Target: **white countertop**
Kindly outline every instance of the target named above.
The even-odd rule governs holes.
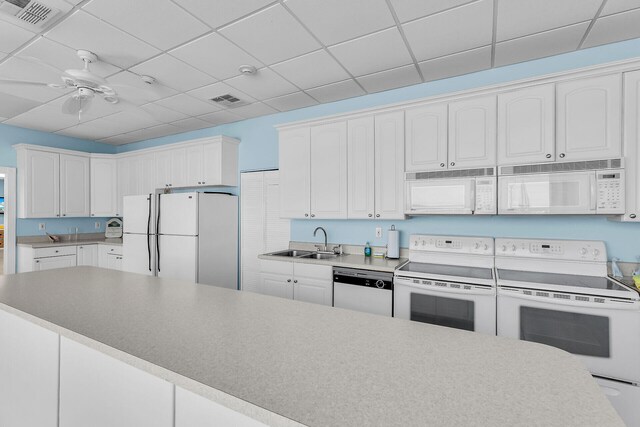
[[[320,260],[310,258],[290,257],[266,254],[259,255],[260,259],[276,261],[288,261],[298,263],[303,263],[341,267],[348,267],[353,268],[387,272],[393,272],[399,266],[403,264],[408,260],[404,258],[394,259],[367,257],[363,255],[347,254],[340,255],[333,258]]]
[[[122,246],[123,242],[123,238],[117,238],[107,239],[103,238],[101,239],[89,239],[74,241],[69,241],[53,242],[49,241],[45,242],[21,242],[17,244],[18,246],[29,247],[36,249],[43,248],[57,247],[66,246],[76,246],[96,244],[115,245]]]
[[[226,289],[90,267],[73,268],[0,276],[0,308],[17,314],[209,398],[219,391],[303,424],[320,426],[391,425],[574,426],[620,426],[624,425],[581,362],[569,353],[547,346],[403,320]]]

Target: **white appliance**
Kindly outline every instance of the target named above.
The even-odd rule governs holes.
[[[122,221],[118,218],[113,218],[108,220],[107,219],[105,230],[105,238],[121,238],[123,234],[123,225]]]
[[[604,161],[583,162],[543,165],[529,165],[501,167],[498,185],[499,214],[625,214],[625,187],[624,170],[620,168],[621,160]],[[605,167],[608,169],[588,170],[575,170],[591,166],[591,162],[595,167]],[[556,169],[551,172],[540,173],[549,169]]]
[[[405,214],[410,215],[433,214],[482,214],[489,215],[496,214],[496,188],[497,182],[494,168],[481,168],[481,169],[407,173],[405,183]]]
[[[336,267],[333,271],[333,306],[336,307],[392,317],[393,313],[393,273],[389,273],[347,268],[340,268]]]
[[[628,413],[637,413],[640,375],[640,293],[607,276],[607,255],[604,243],[599,241],[574,241],[527,239],[496,239],[497,299],[497,335],[551,345],[572,353],[579,357],[593,375],[604,378],[610,382],[605,392],[621,415]],[[640,418],[636,417],[630,425],[640,425]],[[627,407],[625,402],[634,401],[634,407]]]
[[[124,219],[125,229],[123,270],[136,272],[140,270],[162,277],[176,279],[237,289],[238,263],[238,197],[224,193],[187,192],[183,193],[159,194],[155,196],[155,213],[146,196],[131,196],[124,199]],[[149,230],[149,234],[128,232],[129,229],[142,230]]]
[[[394,272],[394,316],[427,323],[495,335],[496,331],[496,294],[493,259],[494,253],[494,243],[492,238],[476,237],[414,235],[410,237],[409,261]]]

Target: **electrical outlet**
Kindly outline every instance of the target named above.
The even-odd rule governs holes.
[[[96,221],[95,224],[95,229],[100,229],[100,224],[101,226],[100,222]]]
[[[45,223],[39,223],[38,225],[38,229],[41,231],[45,231],[46,230],[46,226]]]
[[[382,236],[382,227],[376,227],[376,238],[381,238]]]

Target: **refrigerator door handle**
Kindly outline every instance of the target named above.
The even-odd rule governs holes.
[[[157,267],[157,271],[160,272],[160,250],[159,239],[160,229],[159,231],[160,218],[161,208],[160,210],[161,202],[161,194],[158,194],[157,212],[156,229],[156,242],[157,262],[156,260]]]
[[[152,259],[151,250],[150,226],[151,224],[152,202],[152,194],[149,194],[148,201],[149,199],[148,210],[147,235],[148,257],[148,268],[149,272],[152,272],[152,262],[151,257]]]

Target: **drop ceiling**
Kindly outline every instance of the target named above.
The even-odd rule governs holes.
[[[46,28],[37,28],[0,13],[0,78],[59,83],[61,70],[82,67],[75,50],[84,49],[96,53],[100,60],[91,64],[91,70],[113,84],[125,102],[110,105],[97,97],[78,123],[78,116],[62,114],[61,106],[73,90],[0,84],[0,122],[117,145],[188,131],[425,82],[628,39],[640,37],[640,0],[278,0],[84,0],[37,0],[61,11]],[[224,107],[210,99],[227,94],[240,98],[242,107]],[[248,64],[258,69],[254,75],[243,75],[237,68]],[[139,76],[150,75],[158,81],[149,87]]]

